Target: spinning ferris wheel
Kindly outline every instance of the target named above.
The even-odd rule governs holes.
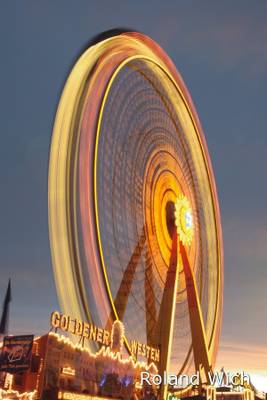
[[[49,176],[49,217],[52,257],[58,294],[63,309],[70,314],[106,327],[118,318],[125,325],[125,349],[130,351],[129,342],[133,339],[161,348],[160,370],[166,368],[177,374],[200,370],[207,374],[215,361],[221,322],[223,273],[221,226],[214,178],[206,144],[197,115],[186,87],[171,61],[161,48],[149,38],[139,33],[124,33],[94,44],[80,57],[69,76],[59,103],[52,137]]]

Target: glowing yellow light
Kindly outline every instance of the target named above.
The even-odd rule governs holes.
[[[108,399],[103,397],[93,396],[85,394],[82,394],[70,392],[64,392],[60,391],[58,394],[58,399],[67,400],[108,400]]]
[[[10,390],[5,391],[7,390],[0,389],[0,400],[18,399],[25,400],[32,400],[35,398],[36,394],[36,390],[32,392],[28,392],[20,393],[18,391]]]
[[[75,369],[73,369],[70,367],[63,367],[62,370],[62,374],[66,375],[75,376]]]
[[[79,344],[73,344],[71,340],[67,338],[62,335],[59,335],[53,332],[49,332],[49,336],[54,337],[60,343],[66,344],[70,346],[73,350],[78,349],[86,353],[91,357],[96,359],[102,356],[106,357],[107,359],[114,360],[118,360],[118,362],[125,365],[125,366],[130,365],[132,366],[134,370],[154,371],[156,374],[158,370],[155,364],[152,362],[148,364],[148,363],[141,361],[135,361],[131,355],[129,358],[123,359],[120,352],[113,352],[110,347],[104,347],[103,345],[97,353],[92,353],[89,348],[85,348]]]
[[[13,375],[9,373],[7,373],[6,376],[5,381],[4,388],[7,389],[11,390],[12,389],[13,379]]]
[[[192,241],[193,235],[193,227],[194,229],[193,221],[192,208],[191,210],[190,204],[188,200],[185,195],[180,195],[177,199],[176,203],[175,204],[175,223],[177,228],[177,232],[181,241],[184,245],[190,245]]]

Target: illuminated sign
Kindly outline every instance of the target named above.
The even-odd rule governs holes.
[[[131,344],[131,353],[137,358],[138,355],[142,356],[153,361],[158,362],[159,362],[160,358],[160,350],[152,347],[145,344],[140,343],[136,341],[132,341]]]
[[[64,375],[75,376],[75,370],[70,367],[63,367],[61,371],[62,374]]]
[[[32,351],[33,339],[33,335],[23,335],[19,336],[8,336],[4,337],[4,341],[0,357],[0,371],[15,373],[21,372],[29,369]]]
[[[106,346],[110,346],[111,344],[112,335],[110,331],[98,327],[94,325],[80,320],[76,318],[74,319],[67,315],[61,313],[57,311],[53,311],[51,315],[50,323],[52,328],[56,330],[59,329],[63,331],[71,333],[82,338],[85,338],[89,340],[92,340]],[[152,361],[159,362],[160,358],[160,350],[147,345],[148,344],[143,344],[136,341],[131,341],[131,353],[136,359],[140,356]],[[124,325],[121,323],[122,327]]]
[[[76,318],[74,319],[68,316],[57,311],[54,311],[51,315],[51,326],[56,329],[60,329],[63,331],[68,332],[81,337],[97,342],[106,346],[110,344],[111,340],[111,336],[110,332],[106,330],[89,323],[81,321]]]
[[[35,390],[32,392],[28,392],[20,393],[19,391],[11,390],[7,390],[0,389],[0,400],[10,400],[8,399],[17,400],[32,400],[36,399],[36,390]]]

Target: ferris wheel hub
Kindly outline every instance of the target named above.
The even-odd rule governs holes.
[[[181,241],[184,245],[190,245],[192,241],[194,232],[194,227],[192,210],[189,201],[186,196],[180,195],[177,199],[175,205],[175,213],[174,211],[175,219],[175,223],[178,235]]]

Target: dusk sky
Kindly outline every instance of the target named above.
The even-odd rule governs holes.
[[[201,120],[213,164],[221,210],[224,241],[225,265],[224,316],[217,367],[231,370],[244,369],[255,375],[254,382],[267,391],[267,149],[267,2],[263,0],[251,1],[242,0],[217,2],[211,1],[87,1],[49,0],[41,2],[24,0],[4,3],[1,8],[1,81],[0,214],[0,272],[0,301],[3,301],[8,279],[12,278],[12,299],[10,317],[10,332],[39,334],[49,330],[49,313],[58,307],[51,263],[48,232],[47,183],[49,148],[54,117],[61,90],[74,61],[94,36],[104,31],[118,27],[128,28],[144,32],[160,44],[175,63],[190,92]]]

